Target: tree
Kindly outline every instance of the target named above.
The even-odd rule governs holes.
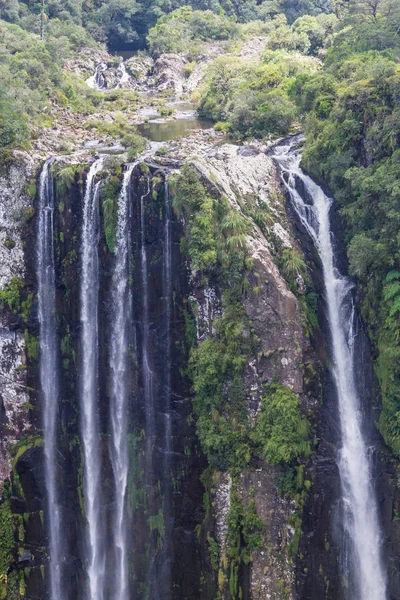
[[[140,5],[133,0],[111,0],[105,2],[97,12],[96,19],[105,33],[108,44],[111,48],[120,48],[134,43],[138,41],[139,37],[138,33],[135,27],[135,23],[134,19],[140,11]]]
[[[359,22],[368,22],[377,25],[383,23],[388,23],[396,25],[396,27],[400,27],[400,4],[398,0],[351,0],[350,5],[350,12],[354,19]]]
[[[41,0],[41,4],[40,21],[40,39],[43,40],[44,34],[44,18],[45,8],[45,4],[44,0]]]

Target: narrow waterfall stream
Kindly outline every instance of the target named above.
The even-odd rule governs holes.
[[[145,213],[144,200],[151,192],[149,180],[147,190],[141,197],[140,202],[141,238],[141,268],[142,290],[143,316],[142,366],[143,374],[143,382],[146,418],[146,479],[151,478],[153,470],[152,463],[153,463],[152,448],[155,424],[154,405],[153,374],[149,360],[149,330],[150,326],[149,319],[149,303],[148,280],[149,276],[145,234]],[[151,484],[151,480],[147,482]]]
[[[51,173],[52,159],[45,161],[40,178],[38,244],[37,260],[38,268],[38,291],[40,334],[40,379],[43,396],[43,418],[44,440],[45,472],[47,499],[47,511],[50,557],[50,568],[49,572],[51,600],[62,600],[64,597],[62,581],[62,563],[64,555],[62,527],[62,518],[59,493],[57,467],[58,463],[57,452],[57,432],[59,397],[59,383],[58,352],[56,322],[55,252],[54,243],[54,198],[53,181]]]
[[[87,77],[86,83],[90,88],[95,89],[99,91],[106,89],[106,81],[104,73],[107,69],[107,65],[105,63],[101,63],[96,66],[95,73],[88,78]]]
[[[81,433],[85,466],[84,472],[86,517],[88,525],[87,571],[89,580],[90,600],[102,600],[104,595],[105,559],[105,537],[104,524],[101,512],[102,500],[99,420],[98,407],[98,313],[99,291],[99,261],[98,257],[99,227],[99,192],[100,182],[96,182],[96,176],[103,166],[103,158],[99,158],[92,165],[88,174],[84,200],[82,236],[81,263],[81,341],[82,360],[80,388],[81,410]]]
[[[372,471],[367,443],[363,435],[364,430],[362,401],[357,392],[354,375],[355,363],[353,352],[355,329],[353,306],[350,291],[353,284],[337,271],[329,215],[332,201],[314,181],[300,169],[301,155],[296,148],[296,137],[287,144],[275,147],[273,156],[280,165],[283,182],[288,191],[294,208],[299,218],[314,242],[322,262],[328,315],[331,337],[332,371],[337,393],[341,434],[341,445],[338,455],[338,464],[342,485],[344,529],[351,550],[347,573],[342,574],[350,581],[349,599],[354,600],[386,600],[386,578],[381,559],[382,538],[379,523],[376,497],[372,481]]]
[[[163,293],[165,305],[165,326],[166,330],[165,341],[165,370],[164,393],[165,397],[164,408],[164,415],[163,468],[164,507],[165,521],[164,550],[165,555],[163,579],[163,589],[170,591],[164,593],[165,600],[169,600],[171,589],[171,566],[173,558],[172,539],[173,518],[172,513],[172,489],[171,482],[172,478],[171,465],[172,441],[171,391],[171,358],[171,328],[172,306],[172,242],[171,203],[167,178],[164,185],[165,207],[165,223],[163,269]]]
[[[131,177],[136,163],[132,163],[125,172],[119,200],[116,247],[116,256],[112,286],[112,313],[110,355],[111,383],[110,411],[111,425],[111,446],[110,450],[111,460],[114,476],[115,498],[115,511],[113,517],[113,531],[116,563],[117,567],[114,576],[113,594],[116,600],[128,597],[129,584],[128,579],[128,547],[126,519],[126,498],[129,468],[129,461],[127,431],[128,398],[129,394],[128,383],[129,353],[129,328],[131,320],[132,297],[129,280],[130,238],[129,218],[130,212],[129,206]]]

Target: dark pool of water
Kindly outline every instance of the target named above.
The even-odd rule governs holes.
[[[189,132],[195,129],[210,129],[213,125],[210,121],[194,116],[187,118],[180,118],[165,122],[152,121],[138,125],[137,128],[140,134],[152,141],[163,142],[178,138],[184,137]]]
[[[112,54],[116,56],[121,56],[123,59],[125,61],[134,56],[137,56],[138,53],[137,50],[117,50],[112,52]]]

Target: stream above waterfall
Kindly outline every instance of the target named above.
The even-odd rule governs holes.
[[[202,119],[195,114],[197,113],[190,113],[181,117],[177,116],[177,118],[173,120],[151,120],[146,123],[139,124],[137,128],[142,135],[152,141],[165,142],[175,139],[184,137],[188,133],[197,129],[209,129],[213,126],[209,121]]]

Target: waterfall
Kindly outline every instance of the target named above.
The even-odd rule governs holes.
[[[107,91],[107,81],[104,73],[109,69],[106,63],[100,63],[96,66],[94,74],[86,79],[86,84],[91,88],[100,91]],[[126,70],[124,62],[121,62],[118,67],[115,74],[115,69],[110,69],[111,76],[116,74],[117,78],[117,82],[112,89],[114,90],[130,82],[131,78],[129,74]]]
[[[155,471],[157,466],[154,460],[156,428],[155,412],[156,406],[156,374],[153,370],[150,360],[150,313],[149,280],[151,272],[149,268],[146,243],[146,218],[145,199],[151,195],[151,181],[148,177],[146,192],[140,196],[140,254],[142,289],[142,370],[145,413],[145,474],[146,496],[146,508],[149,515],[156,514],[159,508],[156,498],[158,488]],[[147,593],[146,597],[150,600],[161,600],[161,593],[159,587],[159,578],[156,565],[157,551],[153,538],[149,539],[148,561],[146,579]]]
[[[353,352],[353,342],[355,334],[354,313],[350,291],[352,286],[350,281],[339,273],[336,267],[329,216],[332,201],[310,177],[303,173],[300,167],[301,155],[296,149],[296,140],[288,144],[275,147],[273,156],[280,165],[283,182],[289,193],[293,205],[302,223],[314,242],[322,263],[331,339],[332,371],[337,393],[341,434],[341,447],[338,454],[338,465],[340,473],[344,508],[344,527],[352,550],[351,577],[354,582],[356,593],[351,595],[351,600],[384,600],[386,596],[385,574],[381,560],[382,539],[379,524],[377,504],[372,482],[372,473],[367,446],[363,434],[362,406],[356,388],[354,374],[355,364]],[[305,201],[296,188],[296,180],[301,181],[307,196]]]
[[[165,344],[165,351],[164,418],[165,418],[163,448],[163,477],[165,528],[164,545],[165,561],[163,579],[164,594],[165,600],[170,599],[171,587],[171,564],[173,559],[172,552],[172,514],[171,457],[172,449],[171,445],[172,435],[171,408],[171,329],[172,307],[172,242],[171,219],[171,206],[167,178],[164,185],[165,201],[165,221],[164,244],[163,273],[163,294],[165,305],[165,325],[166,329]]]
[[[87,569],[89,581],[90,600],[103,600],[105,568],[105,547],[104,530],[101,512],[102,500],[101,488],[100,441],[100,428],[98,410],[98,313],[99,279],[98,244],[99,240],[99,194],[100,182],[96,182],[96,176],[103,166],[103,157],[93,163],[88,174],[84,199],[81,256],[81,351],[82,352],[80,389],[81,433],[84,461],[85,505],[88,528],[88,564]]]
[[[119,82],[117,86],[118,87],[122,86],[120,85],[122,84],[129,83],[130,79],[130,76],[126,69],[124,62],[121,62],[119,65],[117,73],[118,73],[119,78]]]
[[[105,78],[104,73],[107,69],[107,64],[103,62],[97,65],[95,71],[93,75],[86,79],[86,83],[90,88],[99,90],[103,90],[107,87],[107,83]]]
[[[56,322],[55,254],[54,249],[54,192],[51,171],[52,159],[45,161],[40,178],[40,195],[37,262],[38,266],[38,292],[40,335],[40,378],[43,400],[44,457],[45,461],[45,475],[47,499],[47,509],[46,513],[49,535],[50,567],[50,600],[62,600],[64,596],[62,582],[63,540],[61,529],[61,523],[62,519],[59,492],[57,481],[57,431],[59,396],[59,379]]]
[[[150,195],[151,189],[149,178],[148,182],[147,191],[141,196],[140,201],[141,237],[141,265],[142,287],[143,318],[142,327],[142,365],[144,394],[146,418],[146,475],[149,485],[152,485],[153,465],[152,455],[154,453],[152,448],[155,430],[154,397],[154,386],[153,373],[150,366],[149,353],[149,340],[150,330],[148,281],[149,275],[145,234],[145,216],[144,199]]]
[[[116,600],[128,599],[128,556],[126,514],[126,498],[129,464],[129,458],[127,440],[127,420],[129,391],[128,387],[127,376],[129,365],[129,329],[131,318],[131,311],[132,299],[129,281],[130,240],[129,227],[129,213],[130,185],[133,170],[137,163],[130,164],[124,175],[123,183],[119,199],[116,250],[116,258],[114,270],[111,296],[113,313],[112,317],[110,354],[111,388],[110,410],[111,418],[111,461],[114,475],[115,495],[115,511],[113,517],[113,524],[114,544],[116,552],[116,570],[114,576],[114,596]]]

